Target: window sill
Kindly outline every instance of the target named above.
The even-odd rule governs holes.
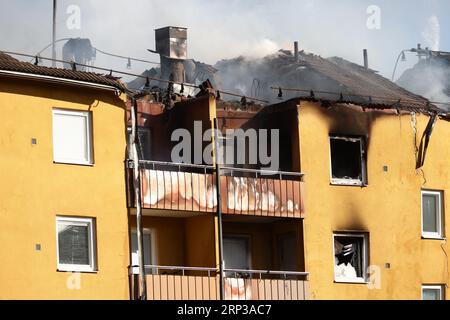
[[[423,240],[439,240],[443,241],[447,240],[446,237],[436,236],[426,235],[422,235],[421,238]]]
[[[365,280],[336,280],[335,278],[334,283],[341,284],[361,284],[366,285],[370,283],[369,281]]]
[[[366,183],[361,182],[345,181],[332,181],[331,180],[330,185],[335,186],[342,186],[357,187],[361,188],[365,187],[368,187],[368,184]]]
[[[85,270],[78,270],[72,269],[74,270],[64,269],[58,269],[55,271],[59,272],[70,273],[81,273],[94,274],[98,274],[99,271],[97,270],[91,270],[93,271]]]
[[[86,167],[94,167],[94,164],[86,163],[69,162],[59,161],[53,161],[54,164],[65,165],[83,166]]]

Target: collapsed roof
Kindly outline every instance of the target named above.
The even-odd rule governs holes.
[[[241,94],[267,100],[273,103],[280,102],[276,88],[287,88],[281,91],[282,100],[299,97],[306,100],[352,103],[370,108],[385,109],[399,109],[429,114],[439,112],[438,108],[430,103],[426,98],[410,92],[381,76],[375,71],[337,57],[327,59],[300,51],[298,62],[290,51],[281,50],[277,53],[260,59],[248,59],[244,57],[220,61],[214,67],[219,70],[216,75],[218,87],[225,90],[237,91]]]
[[[214,85],[215,81],[215,74],[218,70],[212,66],[208,64],[204,63],[191,59],[186,59],[183,63],[186,75],[186,79],[188,83],[199,84],[209,79]],[[143,77],[156,78],[161,78],[161,70],[158,66],[157,68],[152,68],[143,72],[141,77],[139,77],[127,83],[127,87],[132,90],[136,90],[141,89],[145,86],[147,80]],[[150,87],[161,86],[160,81],[152,80],[148,82]]]

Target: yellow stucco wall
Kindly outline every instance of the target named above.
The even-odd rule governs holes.
[[[129,299],[127,270],[129,257],[128,248],[128,232],[124,170],[126,142],[125,135],[124,102],[110,92],[24,80],[0,79],[0,108],[2,115],[0,130],[0,242],[2,246],[0,258],[0,299]],[[98,273],[82,273],[78,279],[70,273],[57,271],[56,215],[96,217],[97,262]],[[92,111],[94,156],[95,165],[91,166],[53,164],[52,135],[52,107]],[[37,243],[42,247],[40,253],[34,249]],[[37,139],[37,145],[30,144],[32,137]]]
[[[204,267],[215,268],[215,241],[214,218],[210,213],[206,215],[203,215],[186,218],[185,229],[186,238],[185,243],[186,260],[187,266],[200,267]]]
[[[305,236],[306,270],[310,272],[311,299],[421,299],[421,284],[448,284],[448,246],[445,240],[421,240],[421,188],[444,190],[444,203],[447,221],[450,210],[448,189],[450,181],[449,150],[450,123],[438,119],[431,139],[423,172],[425,177],[415,170],[414,136],[411,124],[411,114],[400,115],[357,111],[350,108],[335,106],[328,110],[309,102],[301,102],[299,109],[299,130],[301,153],[301,169],[306,175],[306,195],[307,215],[304,221]],[[369,232],[369,264],[380,267],[381,285],[380,289],[369,289],[366,284],[348,284],[334,283],[334,262],[332,233],[339,230],[361,230]],[[333,133],[367,135],[369,139],[367,160],[368,176],[368,187],[330,186],[330,163],[329,132]],[[421,137],[429,117],[417,114],[417,140]],[[448,222],[445,226],[445,235],[450,231]],[[388,172],[384,172],[383,166],[388,166]],[[384,266],[390,262],[390,270]]]
[[[149,229],[153,230],[156,239],[154,244],[156,264],[163,266],[215,267],[214,240],[214,217],[209,214],[196,216],[179,218],[170,217],[144,216],[142,221],[144,229]],[[133,213],[130,217],[130,228],[136,229],[136,217]],[[146,210],[148,213],[152,210]]]

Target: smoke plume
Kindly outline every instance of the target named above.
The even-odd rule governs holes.
[[[435,15],[431,15],[427,20],[427,24],[425,29],[422,33],[422,37],[425,43],[431,50],[436,51],[440,50],[440,25],[438,17]]]

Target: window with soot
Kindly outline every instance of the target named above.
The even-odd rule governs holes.
[[[367,183],[366,174],[365,147],[364,137],[331,136],[330,139],[331,165],[331,181],[333,184],[354,185],[363,185]]]

